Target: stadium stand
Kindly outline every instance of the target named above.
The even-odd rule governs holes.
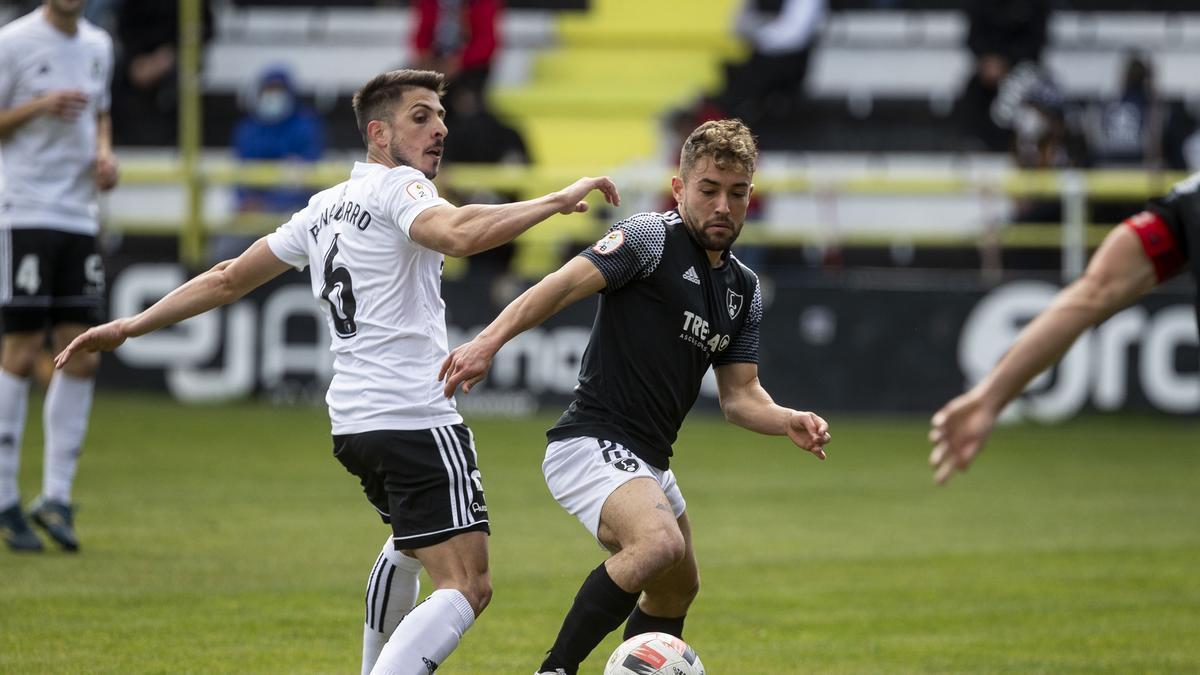
[[[763,210],[763,218],[777,235],[785,223],[811,240],[809,225],[833,219],[835,236],[857,231],[868,237],[887,235],[872,228],[872,214],[886,208],[890,225],[903,236],[922,236],[930,226],[977,232],[981,222],[1005,221],[1011,211],[1005,199],[974,194],[897,196],[839,193],[822,180],[859,171],[883,178],[914,171],[933,176],[998,175],[1013,166],[1008,156],[967,154],[951,120],[955,98],[972,66],[965,40],[968,28],[963,3],[944,0],[831,0],[829,20],[814,50],[800,111],[789,119],[763,122],[755,127],[765,153],[763,166],[795,169],[801,189],[787,188]],[[720,60],[741,53],[728,22],[738,0],[705,0],[686,12],[635,0],[510,0],[501,24],[502,46],[492,77],[493,106],[525,136],[538,169],[604,171],[662,170],[665,156],[660,123],[667,112],[718,86]],[[204,56],[204,139],[210,155],[225,155],[239,100],[263,66],[282,62],[295,70],[299,90],[325,120],[331,157],[354,155],[361,143],[349,112],[349,96],[363,81],[383,68],[407,64],[411,15],[404,2],[288,0],[221,0],[216,3],[217,31]],[[1043,61],[1072,106],[1114,97],[1120,85],[1119,70],[1129,49],[1145,49],[1155,69],[1160,97],[1175,114],[1169,165],[1181,167],[1188,162],[1182,148],[1196,126],[1188,112],[1197,98],[1192,79],[1200,69],[1200,9],[1190,2],[1151,0],[1133,5],[1107,0],[1055,1]],[[113,199],[115,212],[144,197],[133,187]],[[219,219],[230,201],[210,194],[208,212]],[[142,153],[126,150],[124,157],[164,157],[162,148]],[[0,19],[16,14],[19,3],[0,3]],[[150,200],[147,213],[175,213]]]
[[[571,150],[555,140],[553,118],[585,112],[594,117],[625,111],[643,117],[715,85],[711,58],[738,52],[727,24],[737,0],[714,0],[698,11],[684,13],[634,0],[510,0],[502,28],[504,47],[496,73],[498,107],[516,120],[531,139],[535,157],[560,164],[559,152],[595,160],[613,151],[608,144]],[[760,130],[766,147],[797,151],[949,151],[955,149],[945,130],[945,117],[971,63],[964,42],[967,28],[961,2],[941,0],[833,0],[829,20],[814,56],[806,91],[810,101],[798,123]],[[298,84],[327,116],[344,118],[344,98],[368,75],[387,65],[406,63],[410,16],[405,2],[344,0],[333,5],[317,0],[226,0],[217,4],[217,35],[205,56],[205,139],[214,147],[226,140],[237,113],[236,95],[252,83],[253,75],[272,63],[288,63],[298,72]],[[1112,95],[1118,85],[1117,71],[1127,48],[1151,51],[1162,95],[1175,102],[1194,95],[1191,79],[1200,68],[1200,12],[1192,1],[1156,0],[1132,4],[1113,0],[1071,0],[1054,3],[1045,62],[1070,99],[1084,101]],[[358,136],[346,120],[330,119],[331,147],[355,148]],[[654,129],[626,130],[631,154],[652,152]],[[0,21],[13,17],[26,3],[0,3]],[[597,70],[606,75],[609,85],[570,86],[583,79],[591,83]],[[657,73],[684,74],[683,82],[658,83]],[[633,27],[624,19],[633,13],[644,18]]]
[[[497,66],[495,104],[521,127],[540,161],[559,164],[643,156],[654,151],[654,115],[716,85],[713,61],[738,50],[726,27],[734,2],[719,0],[715,11],[688,13],[702,22],[690,27],[668,12],[647,17],[635,30],[620,20],[641,3],[598,0],[585,12],[577,11],[586,3],[569,3],[570,10],[548,11],[546,3],[512,3],[503,23],[504,47]],[[946,120],[971,63],[964,45],[967,23],[958,3],[906,2],[902,10],[881,2],[832,2],[833,12],[814,54],[800,125],[787,121],[758,129],[767,149],[828,152],[949,152],[958,149],[955,136],[946,133]],[[206,136],[212,144],[226,138],[236,112],[236,97],[254,72],[272,62],[292,63],[319,110],[337,115],[354,86],[382,64],[403,64],[407,57],[408,10],[395,4],[341,3],[335,12],[318,3],[238,0],[219,11],[218,34],[206,58]],[[1136,11],[1115,11],[1116,3],[1076,3],[1052,13],[1045,63],[1071,101],[1091,101],[1114,94],[1125,49],[1149,49],[1158,72],[1161,93],[1168,101],[1183,102],[1190,92],[1190,78],[1200,65],[1200,12],[1173,2],[1141,3]],[[592,139],[624,138],[628,144],[561,142],[556,132],[563,118],[598,119]],[[358,139],[350,124],[330,119],[332,147],[353,148]],[[616,131],[615,117],[639,118]]]

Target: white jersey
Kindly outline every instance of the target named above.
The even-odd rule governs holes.
[[[107,32],[80,18],[76,34],[67,35],[49,23],[40,7],[0,28],[0,109],[11,109],[52,90],[81,90],[89,101],[77,118],[68,121],[52,115],[36,115],[0,143],[3,154],[3,187],[0,193],[0,228],[46,228],[93,235],[98,231],[98,209],[93,171],[97,137],[96,115],[110,109],[110,85],[113,61],[113,44]]]
[[[445,399],[436,375],[448,352],[444,305],[440,292],[443,254],[415,243],[408,234],[415,218],[428,207],[447,204],[421,172],[409,167],[388,168],[379,164],[358,162],[349,180],[315,195],[307,206],[266,238],[270,249],[279,259],[299,269],[311,267],[312,288],[325,313],[332,340],[334,375],[326,397],[334,435],[380,430],[417,430],[462,423],[453,399]]]

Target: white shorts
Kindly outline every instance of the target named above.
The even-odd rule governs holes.
[[[649,477],[656,481],[666,496],[676,518],[681,517],[687,506],[671,470],[664,471],[651,466],[620,444],[591,437],[574,437],[548,443],[542,467],[545,479],[552,495],[561,506],[581,521],[593,537],[597,536],[602,508],[610,495],[623,484],[637,477]]]

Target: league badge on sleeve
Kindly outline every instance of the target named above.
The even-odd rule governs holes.
[[[414,180],[407,184],[404,189],[406,194],[411,198],[418,201],[434,198],[432,192],[428,186],[421,181]]]
[[[624,241],[624,234],[622,229],[616,229],[603,236],[591,249],[599,254],[604,255],[611,253],[621,247]]]

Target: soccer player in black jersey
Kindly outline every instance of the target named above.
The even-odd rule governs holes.
[[[551,430],[543,470],[553,496],[612,553],[584,582],[539,673],[571,675],[607,634],[626,621],[626,637],[655,630],[681,637],[685,615],[698,590],[699,579],[685,503],[669,464],[678,430],[697,397],[705,371],[715,365],[722,410],[730,422],[764,434],[787,436],[798,446],[823,459],[830,438],[826,421],[817,415],[776,405],[758,381],[757,358],[762,302],[757,276],[728,251],[742,229],[750,197],[757,150],[749,129],[735,119],[702,124],[686,139],[672,190],[679,208],[667,213],[642,213],[615,224],[604,238],[517,298],[475,339],[451,352],[440,370],[447,397],[461,384],[465,393],[484,376],[500,346],[570,304],[594,293],[603,293],[582,366],[575,400]]]
[[[1136,301],[1160,283],[1182,272],[1189,265],[1197,283],[1200,279],[1200,172],[1175,186],[1165,198],[1149,200],[1145,210],[1127,219],[1110,233],[1092,258],[1084,275],[1060,292],[1050,306],[1029,324],[989,374],[969,391],[951,400],[933,416],[930,439],[934,446],[930,456],[937,484],[944,483],[957,471],[965,471],[984,445],[1001,411],[1020,393],[1034,377],[1061,358],[1082,332]],[[1197,296],[1197,321],[1200,326],[1200,292]]]

